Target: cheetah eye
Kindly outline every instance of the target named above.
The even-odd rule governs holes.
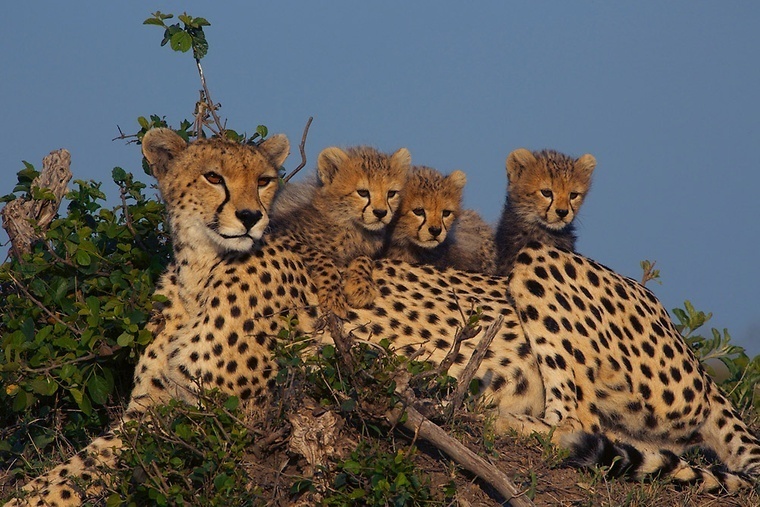
[[[423,208],[416,208],[412,210],[415,215],[420,216],[424,216],[425,212]]]
[[[361,190],[357,190],[357,193],[360,197],[367,198],[369,197],[370,193],[368,190],[364,189],[359,189]]]
[[[569,198],[572,200],[573,200],[579,197],[580,193],[576,192],[572,192],[569,194]]]
[[[260,177],[257,183],[259,187],[264,187],[270,184],[274,179],[273,177]]]
[[[224,179],[218,174],[214,172],[209,172],[204,174],[205,179],[210,183],[214,185],[219,185],[224,183]]]
[[[547,198],[551,198],[553,194],[551,190],[549,189],[542,189],[541,192],[542,195]]]
[[[450,210],[443,210],[442,212],[442,216],[445,217],[449,217],[452,213],[452,211]]]
[[[398,193],[398,191],[392,190],[390,191],[388,191],[387,196],[389,199],[395,197]]]

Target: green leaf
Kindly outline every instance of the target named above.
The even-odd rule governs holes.
[[[143,21],[143,25],[148,25],[165,26],[165,23],[160,19],[153,17],[154,18],[149,18]]]
[[[193,30],[192,37],[192,43],[194,56],[198,61],[207,55],[208,51],[208,43],[205,37],[203,30],[199,28]]]
[[[92,375],[87,383],[87,390],[93,402],[99,405],[103,405],[107,402],[108,396],[110,393],[108,383],[104,378],[97,375]]]
[[[224,404],[224,408],[230,411],[234,411],[238,408],[239,404],[239,399],[235,396],[231,396],[226,400]]]
[[[76,262],[81,266],[89,266],[91,263],[91,258],[89,254],[84,250],[78,249],[75,255]]]
[[[171,36],[170,41],[171,48],[175,51],[187,52],[192,46],[193,41],[191,36],[187,32],[179,31]]]
[[[356,406],[356,400],[352,398],[351,398],[344,400],[341,404],[340,408],[342,412],[351,412],[355,410]]]
[[[231,478],[225,474],[221,473],[214,478],[214,485],[217,491],[220,491],[230,486],[229,481],[230,483]]]
[[[262,138],[266,138],[268,134],[268,129],[266,126],[262,125],[258,125],[256,129],[256,133],[260,135]]]
[[[118,183],[123,182],[127,179],[127,174],[125,170],[120,167],[114,167],[112,171],[112,177],[114,181],[114,182]]]
[[[342,469],[347,472],[354,475],[358,474],[361,470],[361,465],[357,462],[352,460],[348,460],[343,463]]]
[[[57,384],[49,379],[41,377],[37,377],[31,381],[30,386],[35,393],[48,396],[54,394],[58,388]]]
[[[92,414],[92,406],[90,400],[80,389],[73,388],[68,392],[70,392],[75,401],[84,414],[88,416]]]
[[[117,340],[116,340],[118,345],[122,347],[129,347],[133,344],[134,340],[134,336],[131,334],[127,333],[123,333],[118,336]]]

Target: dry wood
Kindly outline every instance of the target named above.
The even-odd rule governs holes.
[[[534,505],[531,500],[523,495],[506,475],[455,439],[421,413],[415,406],[420,402],[408,386],[409,376],[405,371],[396,377],[396,392],[404,401],[383,415],[391,425],[401,424],[415,435],[428,441],[447,454],[461,466],[490,484],[514,507],[528,507]],[[349,333],[345,333],[339,319],[333,315],[328,315],[326,324],[335,344],[339,360],[347,370],[351,382],[355,383],[355,388],[361,388],[358,377],[355,373],[355,361],[351,353],[352,338]],[[462,376],[462,384],[467,385],[479,366],[491,342],[504,321],[500,317],[487,328],[483,338],[475,350]]]
[[[405,409],[397,408],[387,414],[387,418],[392,422],[398,421],[402,414],[406,413],[406,419],[402,424],[419,437],[424,439],[433,444],[448,455],[461,466],[492,485],[512,507],[527,507],[535,505],[532,501],[521,493],[506,475],[472,451],[463,444],[449,435],[446,431],[425,417],[412,406],[407,405]]]
[[[40,174],[32,181],[32,188],[49,189],[54,196],[53,200],[42,200],[19,198],[7,204],[0,213],[2,217],[2,224],[9,236],[11,243],[11,254],[19,260],[24,253],[31,253],[31,247],[34,242],[44,238],[45,231],[56,215],[61,202],[68,190],[67,184],[72,178],[70,167],[70,154],[65,148],[52,152],[43,159],[43,168]]]
[[[500,315],[494,322],[487,327],[481,340],[474,350],[467,365],[457,380],[457,386],[450,398],[449,404],[446,409],[446,413],[447,419],[452,417],[455,412],[461,405],[469,389],[469,385],[480,366],[496,334],[501,328],[503,324],[503,316]]]
[[[305,144],[309,129],[311,124],[313,120],[313,117],[309,117],[306,124],[303,132],[301,141],[299,146],[299,150],[301,157],[301,163],[288,175],[282,180],[286,183],[306,165]]]

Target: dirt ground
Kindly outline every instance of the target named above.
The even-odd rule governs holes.
[[[456,428],[456,437],[468,447],[507,475],[537,506],[664,507],[674,506],[693,507],[748,507],[760,505],[760,496],[755,489],[731,496],[713,494],[701,491],[698,485],[688,486],[676,485],[660,480],[636,481],[621,479],[607,479],[599,470],[580,471],[563,464],[562,457],[549,447],[545,447],[537,437],[501,437],[491,443],[488,450],[477,430]],[[436,494],[436,505],[469,506],[498,506],[507,505],[497,491],[489,485],[455,464],[452,460],[427,442],[417,440],[414,444],[419,449],[413,459],[418,471],[428,476],[430,489]],[[263,491],[268,505],[314,505],[320,502],[320,495],[306,494],[300,497],[287,494],[290,485],[302,475],[305,462],[282,449],[269,455],[264,461],[252,460],[249,472]],[[414,437],[396,429],[395,438],[375,441],[377,445],[399,448],[410,445]],[[457,490],[453,497],[445,498],[442,492],[453,480]],[[359,436],[350,427],[344,437],[354,443]],[[326,483],[333,477],[328,470]]]

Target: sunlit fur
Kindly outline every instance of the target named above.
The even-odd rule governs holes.
[[[429,167],[416,166],[410,174],[405,187],[403,199],[387,241],[384,257],[414,263],[429,264],[440,268],[451,267],[471,271],[492,272],[495,253],[492,230],[474,210],[461,210],[463,190],[466,183],[466,176],[462,171],[456,170],[446,176]]]
[[[499,273],[504,274],[508,273],[517,252],[530,241],[537,241],[574,251],[575,238],[573,222],[591,185],[591,177],[596,164],[595,158],[588,153],[576,159],[552,150],[533,152],[521,148],[510,153],[506,162],[508,181],[508,190],[506,202],[496,233],[496,241],[498,254],[497,267]]]
[[[466,182],[466,175],[461,171],[457,170],[446,176],[431,168],[423,166],[415,166],[408,179],[404,191],[404,196],[391,235],[391,247],[404,248],[411,245],[426,249],[432,249],[443,243],[460,213],[463,190]]]
[[[220,140],[202,140],[188,146],[183,139],[169,129],[155,129],[148,132],[143,139],[143,152],[154,172],[163,170],[167,174],[159,180],[159,186],[166,203],[183,202],[178,206],[172,206],[170,217],[172,228],[185,227],[182,247],[220,251],[249,251],[262,237],[269,223],[269,210],[277,191],[278,168],[288,154],[289,144],[284,135],[274,136],[256,147]],[[185,199],[188,194],[194,195],[192,199]]]
[[[346,267],[359,256],[366,259],[377,256],[382,249],[388,225],[393,219],[402,198],[402,193],[411,164],[411,157],[407,149],[401,148],[390,156],[368,147],[358,147],[345,150],[331,146],[320,153],[317,165],[317,180],[315,184],[286,185],[276,203],[272,228],[273,236],[287,235],[298,238],[308,250],[305,261],[309,273],[317,288],[320,304],[341,317],[347,315],[348,305],[339,270]],[[356,290],[374,292],[372,288],[364,284]],[[357,299],[350,298],[352,304],[360,304]]]
[[[345,150],[331,146],[322,151],[318,157],[317,184],[287,184],[275,203],[275,232],[285,232],[302,237],[310,246],[331,258],[339,266],[344,267],[355,257],[361,255],[374,256],[382,247],[386,227],[392,220],[401,202],[402,194],[411,162],[411,156],[404,147],[389,155],[368,147],[358,147]]]

